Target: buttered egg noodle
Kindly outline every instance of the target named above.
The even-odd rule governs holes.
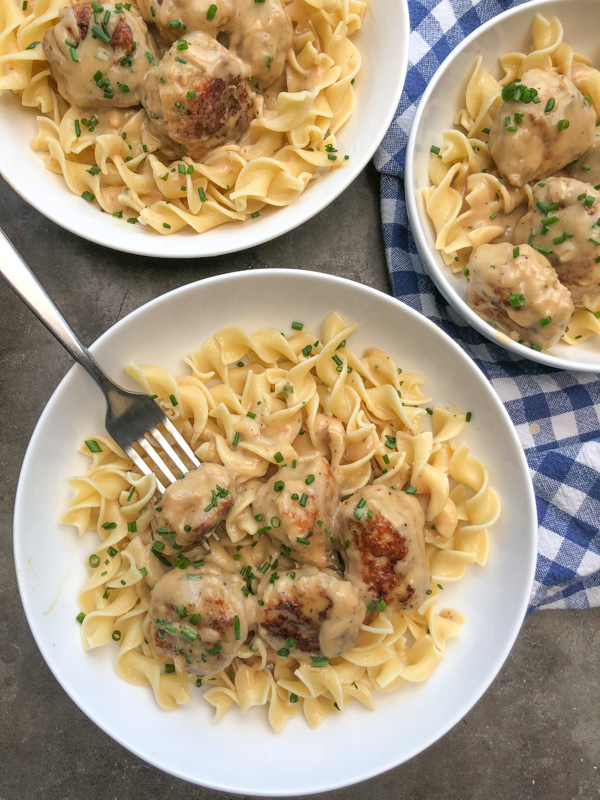
[[[100,434],[82,444],[80,451],[92,459],[86,475],[71,479],[74,495],[61,523],[96,532],[100,539],[88,561],[89,577],[79,596],[82,646],[87,651],[117,642],[116,668],[122,679],[136,686],[150,686],[161,709],[176,709],[196,692],[214,707],[217,720],[233,705],[244,711],[262,704],[275,731],[301,711],[312,728],[355,701],[373,710],[373,692],[393,692],[405,682],[426,681],[443,658],[447,638],[457,636],[464,618],[458,611],[438,607],[446,584],[463,578],[468,564],[484,565],[488,551],[488,529],[499,517],[499,500],[489,485],[487,468],[457,438],[472,416],[433,404],[417,374],[403,372],[389,355],[374,346],[359,357],[347,344],[355,328],[333,312],[317,335],[295,321],[289,335],[266,329],[250,335],[234,326],[220,330],[186,360],[190,373],[177,378],[161,366],[129,366],[127,370],[149,395],[154,396],[202,461],[201,470],[212,471],[212,499],[203,512],[227,502],[226,511],[204,544],[188,550],[175,543],[182,540],[159,528],[170,490],[184,488],[192,472],[156,500],[154,475],[141,475],[112,439]],[[210,624],[196,600],[200,593],[221,592],[233,613]],[[360,547],[371,534],[383,548],[383,560]],[[309,512],[318,520],[305,535],[296,536],[295,524],[301,525]],[[391,574],[384,562],[408,542]],[[191,525],[179,528],[182,536],[193,536]],[[168,593],[185,590],[186,603]],[[317,589],[309,605],[300,606],[312,589]],[[351,621],[340,626],[343,613]]]

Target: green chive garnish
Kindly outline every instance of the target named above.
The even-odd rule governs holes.
[[[291,326],[292,329],[300,331],[303,329],[303,323],[299,322],[293,322]]]
[[[90,452],[95,453],[102,452],[102,450],[98,444],[95,440],[85,440],[86,445],[90,451]]]
[[[217,7],[215,4],[211,4],[208,9],[207,12],[206,16],[207,20],[211,21],[214,17],[216,13],[217,9]]]

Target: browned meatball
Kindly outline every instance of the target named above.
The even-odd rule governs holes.
[[[545,349],[556,343],[564,332],[574,310],[569,291],[560,283],[556,273],[545,256],[526,244],[515,246],[505,243],[481,245],[473,254],[467,268],[469,283],[466,296],[468,305],[489,323],[524,343]]]
[[[164,574],[153,587],[149,612],[152,640],[152,644],[157,651],[173,659],[177,672],[184,672],[195,675],[208,676],[225,669],[231,662],[246,639],[253,622],[253,602],[245,597],[242,591],[244,584],[239,575],[225,573],[215,564],[198,562],[184,570],[174,569]]]
[[[226,142],[236,142],[244,135],[257,112],[257,99],[246,80],[247,70],[242,61],[205,33],[194,32],[173,44],[158,66],[151,70],[148,76],[145,95],[142,100],[150,120],[150,127],[161,143],[161,149],[169,156],[188,155],[199,160],[210,149]]]
[[[594,110],[570,79],[562,75],[532,68],[523,74],[521,83],[509,84],[503,91],[503,97],[508,97],[498,110],[490,130],[489,143],[490,152],[501,175],[513,185],[518,186],[530,181],[552,174],[583,154],[592,146],[594,140],[596,115]]]
[[[106,3],[92,5],[86,1],[64,9],[58,22],[46,32],[43,41],[44,52],[61,95],[68,103],[77,107],[94,109],[135,106],[141,102],[145,78],[152,64],[156,62],[155,52],[144,21],[133,6],[128,11],[122,4]]]
[[[283,468],[258,490],[252,507],[263,531],[287,548],[291,557],[299,561],[323,567],[328,566],[333,548],[332,539],[333,517],[340,497],[340,488],[326,459],[322,456],[298,461],[295,467],[290,464]]]
[[[279,578],[272,583],[268,583],[262,597],[264,605],[258,607],[259,633],[269,646],[285,655],[286,651],[299,660],[306,660],[312,656],[323,656],[331,658],[351,649],[357,637],[366,609],[351,583],[338,577],[330,570],[322,571],[313,566],[306,566]]]
[[[219,464],[205,463],[200,468],[187,472],[183,478],[168,486],[164,493],[155,503],[152,518],[152,529],[155,540],[164,544],[163,553],[168,554],[194,546],[205,540],[218,523],[223,520],[233,505],[236,496],[235,477],[231,470]]]
[[[593,186],[571,178],[551,177],[533,187],[534,206],[519,222],[515,235],[522,240],[530,242],[532,246],[541,247],[561,282],[570,291],[574,306],[578,307],[592,301],[600,292],[600,226],[600,191],[595,190]]]
[[[382,601],[393,610],[417,607],[423,601],[430,582],[430,576],[425,552],[424,529],[424,515],[420,503],[413,495],[382,485],[369,485],[358,491],[341,504],[336,519],[336,531],[345,565],[345,578],[350,580],[366,603]]]

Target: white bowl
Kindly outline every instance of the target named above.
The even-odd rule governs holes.
[[[39,155],[31,150],[29,142],[37,132],[36,111],[21,106],[19,99],[7,91],[0,99],[0,174],[28,203],[54,222],[73,233],[98,244],[133,254],[170,258],[215,256],[254,247],[288,232],[305,222],[324,209],[350,185],[368,163],[384,136],[395,114],[406,76],[410,26],[406,0],[371,0],[372,12],[367,12],[363,27],[352,40],[361,52],[362,66],[356,80],[356,105],[353,115],[337,136],[341,153],[351,156],[344,166],[323,175],[309,185],[304,193],[289,206],[263,212],[260,217],[242,223],[229,223],[199,235],[188,229],[166,236],[158,234],[148,227],[130,224],[99,212],[98,208],[84,201],[68,189],[62,176],[46,171]]]
[[[589,57],[600,66],[600,47],[597,31],[600,21],[600,3],[596,0],[533,0],[499,15],[477,29],[460,44],[443,63],[427,87],[416,112],[406,151],[406,198],[409,217],[416,245],[427,272],[450,305],[474,327],[490,340],[522,357],[556,368],[584,371],[600,371],[600,341],[594,335],[583,344],[572,346],[560,342],[545,353],[540,353],[511,340],[479,317],[466,303],[466,282],[461,274],[453,275],[445,265],[435,246],[435,231],[426,211],[421,190],[429,185],[428,172],[431,145],[440,141],[443,129],[451,128],[455,112],[464,105],[464,92],[476,57],[482,55],[483,67],[495,75],[500,75],[498,58],[503,53],[516,51],[527,52],[531,44],[531,24],[537,12],[548,18],[558,16],[564,27],[564,38],[577,52]]]
[[[71,494],[66,478],[86,470],[87,460],[75,451],[84,436],[103,431],[104,401],[94,384],[79,366],[70,371],[50,399],[34,432],[23,465],[16,499],[14,545],[19,586],[27,618],[42,654],[63,687],[89,718],[116,740],[153,765],[186,780],[219,790],[280,797],[324,791],[361,781],[400,764],[433,743],[465,715],[493,680],[508,654],[524,617],[534,572],[537,528],[534,497],[523,451],[507,413],[490,385],[463,351],[426,318],[384,294],[343,279],[304,271],[263,270],[235,273],[190,284],[154,300],[121,320],[90,348],[108,372],[125,386],[136,387],[122,371],[126,362],[159,363],[179,374],[187,371],[181,359],[217,330],[233,323],[252,333],[269,325],[285,331],[297,319],[317,330],[333,309],[360,325],[351,342],[356,351],[375,345],[386,349],[406,369],[420,372],[436,401],[473,412],[462,437],[489,467],[491,481],[503,500],[502,516],[492,531],[489,563],[485,568],[471,567],[462,582],[447,585],[442,604],[459,609],[468,618],[459,638],[449,642],[445,659],[428,682],[404,686],[395,693],[375,696],[377,711],[369,712],[356,703],[312,732],[301,716],[289,722],[279,735],[270,730],[263,707],[244,715],[232,708],[218,724],[212,721],[212,709],[199,696],[176,712],[162,712],[155,703],[152,690],[126,685],[114,672],[115,644],[87,654],[81,650],[76,597],[87,576],[84,564],[97,536],[90,532],[80,541],[75,530],[56,523]],[[291,761],[301,752],[304,769],[294,769]]]

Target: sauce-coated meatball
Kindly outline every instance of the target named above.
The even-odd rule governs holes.
[[[350,580],[366,603],[383,600],[390,609],[401,609],[417,607],[423,601],[430,582],[430,577],[425,551],[424,528],[424,515],[420,503],[413,495],[382,485],[371,485],[359,490],[342,503],[336,517],[336,532],[345,566],[345,577]]]
[[[147,74],[152,64],[156,62],[155,51],[148,34],[146,24],[132,5],[130,12],[122,6],[118,10],[114,3],[103,3],[98,11],[86,1],[64,9],[57,23],[46,32],[43,41],[44,52],[61,95],[68,103],[80,108],[100,109],[117,107],[122,108],[134,106],[140,103]]]
[[[242,594],[243,581],[239,575],[226,573],[214,564],[207,563],[196,568],[191,566],[184,570],[174,569],[164,574],[153,587],[149,612],[152,640],[154,648],[164,655],[173,659],[177,672],[185,672],[192,675],[207,676],[220,672],[229,665],[248,636],[248,632],[253,623],[253,603]]]
[[[503,96],[507,96],[514,89],[513,97],[504,101],[499,108],[490,131],[489,148],[500,174],[510,183],[515,186],[552,174],[583,154],[592,146],[594,140],[596,117],[595,111],[569,78],[559,74],[533,69],[524,72],[521,83],[511,84],[504,89]]]
[[[168,42],[173,42],[185,34],[195,31],[203,31],[212,37],[216,38],[218,33],[230,20],[234,11],[235,0],[220,0],[215,5],[209,0],[138,0],[138,6],[143,17],[150,27],[155,26],[159,34]]]
[[[156,541],[164,543],[164,553],[170,554],[179,550],[189,548],[205,540],[218,523],[223,520],[233,505],[236,496],[235,477],[231,470],[219,464],[205,463],[200,468],[186,472],[183,478],[168,486],[162,496],[156,501],[152,516],[152,530]]]
[[[195,31],[172,45],[159,64],[148,75],[145,95],[142,101],[148,114],[152,131],[161,142],[161,149],[168,155],[179,157],[184,154],[199,159],[210,149],[221,144],[236,142],[244,135],[257,112],[257,99],[246,79],[248,70],[242,61],[205,33]]]
[[[321,457],[298,461],[296,467],[289,465],[283,468],[258,490],[253,505],[254,514],[260,516],[259,523],[274,540],[289,548],[292,558],[321,567],[328,567],[333,548],[332,539],[333,518],[340,497],[340,488],[326,459]]]
[[[600,263],[596,262],[600,255],[600,192],[595,190],[593,186],[571,178],[551,177],[537,184],[533,189],[534,206],[521,220],[516,230],[516,237],[549,251],[546,257],[556,272],[561,283],[569,289],[575,308],[591,301],[600,293]]]
[[[281,0],[268,0],[258,3],[253,0],[237,0],[235,18],[229,26],[230,35],[228,47],[240,57],[248,67],[251,77],[263,87],[269,87],[284,71],[288,51],[292,45],[293,31],[291,19],[283,7]]]
[[[568,324],[574,309],[569,292],[559,281],[558,276],[546,257],[528,245],[515,246],[506,242],[482,245],[473,254],[467,268],[469,283],[466,297],[468,305],[493,326],[511,334],[527,343],[546,349],[558,341]]]
[[[350,581],[340,579],[331,571],[322,571],[313,566],[307,566],[280,578],[268,584],[262,596],[264,605],[258,607],[259,635],[276,651],[285,648],[298,660],[306,660],[312,655],[321,655],[330,658],[350,650],[356,640],[366,609]]]

